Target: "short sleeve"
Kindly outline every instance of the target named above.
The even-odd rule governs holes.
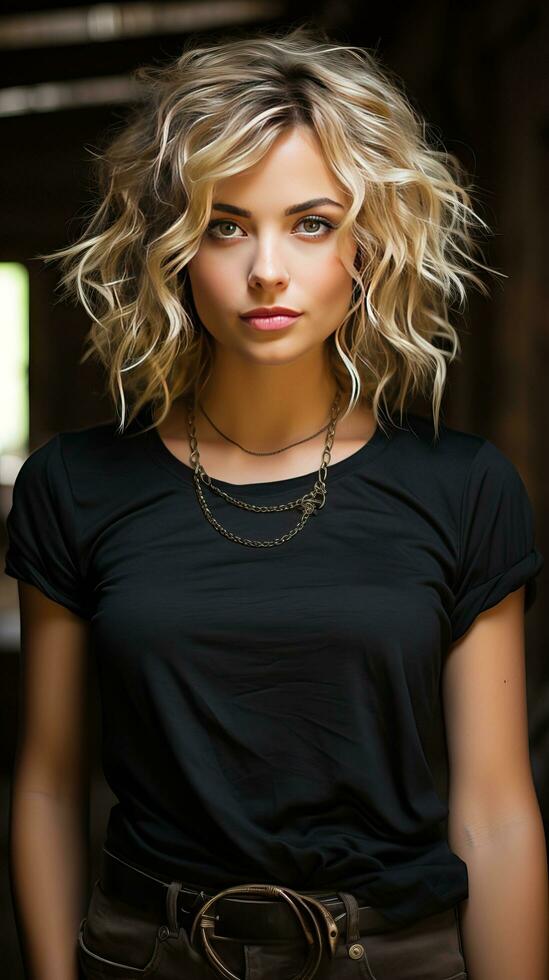
[[[85,618],[90,616],[78,560],[75,534],[74,505],[68,475],[63,458],[60,437],[58,433],[29,455],[18,471],[13,488],[12,505],[6,519],[6,528],[8,540],[4,570],[7,575],[36,586],[49,598],[63,605],[75,613]]]
[[[495,605],[508,594],[525,585],[525,612],[533,605],[537,590],[535,577],[543,568],[544,558],[536,547],[533,511],[525,486],[515,466],[492,442],[485,440],[474,459],[467,477],[461,503],[458,564],[454,591],[454,605],[452,617],[452,643],[465,633],[479,613]]]

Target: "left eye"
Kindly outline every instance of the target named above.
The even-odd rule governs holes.
[[[314,224],[324,226],[327,232],[306,233],[306,237],[313,238],[325,237],[334,227],[328,220],[317,216],[307,216],[299,221],[298,224],[303,224],[310,221]],[[240,227],[236,222],[225,219],[217,219],[214,221],[210,222],[207,228],[208,233],[214,238],[227,240],[236,238],[242,236],[221,234],[219,235],[213,234],[214,230],[224,225],[236,228]]]
[[[299,225],[307,222],[311,222],[314,224],[325,226],[324,227],[329,230],[333,229],[333,225],[325,219],[319,217],[313,216],[309,216],[300,220]],[[309,237],[324,237],[317,234],[308,236]]]

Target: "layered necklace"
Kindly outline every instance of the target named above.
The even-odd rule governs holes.
[[[321,432],[327,430],[326,438],[317,478],[312,489],[302,496],[283,504],[273,505],[257,505],[235,498],[213,483],[201,464],[195,425],[195,413],[193,401],[187,400],[187,423],[194,483],[199,503],[206,518],[215,529],[229,540],[249,547],[272,547],[280,545],[289,540],[302,530],[312,514],[316,514],[325,504],[327,491],[326,480],[341,397],[341,390],[339,386],[331,408],[330,420],[326,425],[312,435],[273,452],[255,452],[246,449],[222,433],[211,421],[200,403],[199,406],[204,415],[222,437],[238,446],[245,452],[255,455],[273,455],[313,438]],[[243,537],[223,527],[210,511],[201,486],[204,485],[234,506],[258,513],[266,513],[291,510],[301,511],[301,515],[295,528],[288,532],[270,540],[260,540]]]

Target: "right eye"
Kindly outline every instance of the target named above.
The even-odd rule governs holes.
[[[241,236],[229,235],[222,235],[213,234],[213,230],[223,225],[226,225],[230,227],[239,228],[239,226],[234,222],[227,219],[217,219],[210,222],[207,227],[207,233],[212,237],[218,239],[229,239]]]

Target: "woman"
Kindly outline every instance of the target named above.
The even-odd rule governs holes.
[[[486,290],[472,269],[476,216],[455,159],[427,145],[423,126],[395,82],[365,49],[337,44],[305,25],[289,31],[188,46],[172,65],[139,70],[144,98],[102,155],[103,200],[80,242],[62,251],[66,282],[93,317],[90,348],[104,365],[120,421],[58,434],[28,457],[15,483],[6,571],[20,580],[27,712],[13,795],[13,875],[30,970],[40,978],[113,977],[376,978],[380,980],[504,979],[519,958],[523,980],[543,980],[547,898],[543,831],[528,758],[523,669],[523,623],[543,560],[535,545],[530,501],[515,466],[490,441],[439,422],[447,364],[460,348],[447,308],[468,281]],[[98,878],[88,902],[84,874],[82,709],[88,639],[97,660],[102,709],[104,772],[119,802],[111,810]],[[413,391],[430,393],[433,421],[406,410]]]

